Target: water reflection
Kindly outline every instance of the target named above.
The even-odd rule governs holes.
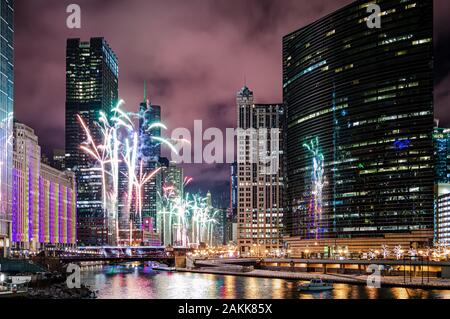
[[[434,299],[441,298],[450,299],[450,290],[431,290],[396,288],[387,288],[375,289],[360,285],[335,284],[333,290],[319,293],[300,293],[296,291],[298,281],[289,280],[228,276],[206,274],[159,272],[142,265],[119,265],[93,269],[82,272],[83,282],[99,291],[98,297],[105,299],[242,299],[351,299]]]

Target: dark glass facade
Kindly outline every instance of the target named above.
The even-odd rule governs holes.
[[[369,237],[387,233],[396,233],[433,229],[433,185],[434,181],[433,160],[433,5],[431,0],[419,1],[381,0],[375,1],[381,8],[381,29],[369,29],[366,23],[369,14],[365,10],[372,1],[357,1],[283,38],[283,90],[287,116],[286,122],[287,200],[289,211],[287,222],[287,234],[305,239]]]
[[[161,122],[161,107],[157,105],[152,105],[149,101],[145,101],[140,104],[139,111],[139,158],[144,161],[148,162],[153,161],[157,162],[161,155],[161,146],[160,142],[151,137],[161,137],[161,128],[152,126],[153,124]]]
[[[94,140],[98,145],[102,141],[100,131],[95,122],[99,120],[100,112],[110,115],[112,109],[118,104],[118,62],[115,54],[103,38],[93,38],[88,42],[82,42],[78,39],[71,39],[67,40],[66,73],[66,167],[74,171],[77,177],[78,193],[77,207],[78,211],[78,242],[82,245],[107,245],[111,230],[108,226],[108,219],[107,212],[103,209],[102,196],[102,184],[100,172],[92,169],[98,164],[88,155],[80,149],[80,144],[88,139],[76,117],[77,113],[81,116],[91,131]]]
[[[13,149],[12,139],[13,133],[13,115],[14,93],[14,0],[0,0],[0,30],[1,34],[0,43],[1,47],[0,66],[0,162],[0,257],[7,253],[8,245],[8,239],[11,235],[10,233],[12,206],[12,189]]]
[[[160,166],[159,161],[161,154],[161,146],[160,142],[153,139],[152,137],[161,137],[161,127],[152,127],[153,124],[161,122],[161,107],[157,105],[153,105],[144,98],[144,102],[140,104],[139,117],[139,130],[140,134],[139,143],[139,161],[142,161],[143,165],[143,171],[148,173],[156,169]],[[161,185],[158,181],[160,178],[155,177],[143,186],[142,196],[143,196],[142,218],[151,220],[153,223],[153,229],[157,228],[156,220],[157,218],[157,207],[158,193],[161,189]]]

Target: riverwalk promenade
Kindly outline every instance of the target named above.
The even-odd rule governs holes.
[[[188,269],[186,268],[177,268],[177,271],[184,272],[214,274],[240,276],[263,278],[274,278],[279,279],[307,281],[314,278],[320,278],[327,281],[335,283],[341,283],[363,285],[367,285],[368,275],[334,274],[310,273],[297,272],[262,270],[257,269],[247,272],[243,272],[231,270],[217,269],[213,267],[203,267],[201,268]],[[388,287],[402,287],[428,289],[450,289],[450,279],[420,277],[388,276],[381,276],[381,286]]]

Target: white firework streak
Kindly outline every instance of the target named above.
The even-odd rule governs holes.
[[[97,162],[99,167],[92,168],[101,172],[102,178],[102,201],[105,212],[109,203],[112,216],[116,223],[116,232],[118,240],[118,225],[117,220],[118,214],[119,178],[119,164],[122,162],[126,164],[126,170],[125,174],[128,180],[128,184],[127,201],[125,207],[125,213],[130,213],[131,209],[131,203],[133,192],[135,193],[137,215],[142,219],[142,189],[160,170],[160,168],[145,173],[143,167],[143,162],[137,167],[139,140],[137,131],[131,117],[139,117],[139,115],[134,113],[126,114],[120,107],[124,103],[121,99],[116,107],[112,110],[113,115],[109,121],[107,117],[104,113],[100,113],[100,119],[96,124],[100,131],[102,136],[102,144],[97,145],[93,138],[91,131],[81,116],[77,114],[77,118],[85,133],[87,138],[81,145],[80,148]],[[175,148],[169,140],[158,137],[154,139],[167,146],[173,151]],[[165,125],[161,123],[152,123],[153,128],[158,127],[166,129]]]

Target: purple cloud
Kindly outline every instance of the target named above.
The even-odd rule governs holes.
[[[82,10],[82,29],[69,31],[66,26],[66,7],[74,1],[50,0],[31,1],[16,0],[16,91],[15,109],[17,118],[35,128],[46,151],[64,147],[65,77],[65,48],[66,38],[79,37],[86,40],[94,36],[104,36],[118,56],[120,64],[120,96],[126,101],[128,110],[135,110],[142,97],[142,84],[144,80],[149,80],[151,101],[162,106],[163,121],[171,128],[180,127],[192,128],[194,119],[202,119],[205,126],[224,128],[235,125],[235,93],[244,83],[244,78],[254,92],[258,103],[280,102],[282,98],[282,68],[281,64],[282,36],[303,26],[353,1],[350,0],[328,0],[312,1],[290,0],[188,0],[77,0]],[[198,187],[204,189],[220,187],[226,191],[228,165],[190,165],[186,167],[187,175],[195,176]],[[450,29],[444,17],[450,8],[447,0],[436,0],[436,43],[449,43]],[[437,114],[450,124],[450,120],[443,110],[449,102],[448,88],[450,83],[448,64],[437,87]],[[449,57],[448,50],[442,61],[447,64]]]

